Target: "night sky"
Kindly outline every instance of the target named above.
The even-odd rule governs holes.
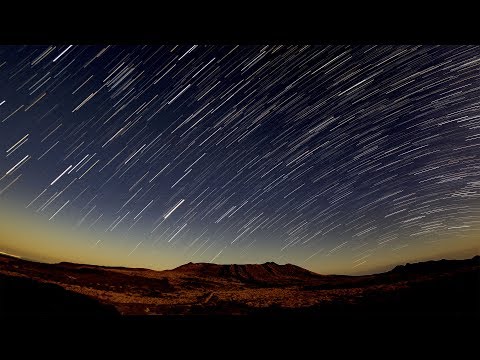
[[[355,273],[418,259],[428,259],[465,251],[478,252],[480,216],[480,46],[222,46],[185,44],[177,46],[93,46],[61,45],[0,47],[0,175],[1,251],[40,260],[135,266],[164,269],[191,262],[240,263],[292,263],[319,272]]]

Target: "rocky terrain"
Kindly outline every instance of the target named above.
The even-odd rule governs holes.
[[[126,315],[246,315],[328,316],[334,314],[373,313],[418,313],[438,314],[453,313],[478,315],[480,311],[480,256],[465,260],[441,260],[398,266],[385,273],[363,276],[320,275],[291,264],[281,265],[270,262],[264,264],[242,265],[223,265],[200,263],[188,263],[172,270],[160,271],[138,268],[107,267],[68,263],[48,264],[33,262],[0,254],[0,315],[35,314],[86,314],[107,316]]]

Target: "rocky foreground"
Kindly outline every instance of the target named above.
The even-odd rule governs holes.
[[[465,260],[440,260],[399,266],[385,273],[363,276],[320,275],[291,264],[279,265],[271,262],[257,265],[223,265],[200,263],[190,263],[171,270],[159,271],[137,268],[108,267],[68,263],[48,264],[33,262],[0,254],[0,316],[41,314],[115,316],[126,315],[265,315],[320,316],[338,314],[372,313],[377,314],[419,313],[424,314],[480,314],[480,256]]]

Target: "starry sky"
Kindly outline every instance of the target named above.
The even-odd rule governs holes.
[[[320,273],[360,273],[414,260],[477,253],[480,228],[480,55],[479,46],[410,46],[206,45],[185,44],[157,46],[57,45],[0,46],[0,251],[43,261],[62,261],[168,269],[189,262],[242,263],[292,263]]]

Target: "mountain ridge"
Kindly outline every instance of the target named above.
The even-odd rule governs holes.
[[[476,255],[471,258],[463,259],[444,259],[421,261],[411,263],[407,263],[394,266],[389,270],[381,272],[363,275],[327,274],[320,274],[291,263],[281,264],[271,261],[260,263],[224,264],[201,262],[190,262],[183,264],[171,269],[158,270],[140,267],[116,266],[111,266],[63,261],[55,263],[47,263],[21,258],[23,257],[0,252],[0,259],[4,258],[13,261],[20,261],[44,265],[57,266],[69,268],[99,268],[107,270],[144,271],[159,272],[157,273],[178,271],[185,272],[196,272],[200,270],[207,270],[207,272],[228,271],[224,269],[265,269],[268,273],[273,269],[278,272],[287,274],[287,272],[301,276],[323,277],[327,276],[344,277],[358,277],[397,273],[409,271],[441,270],[443,267],[447,269],[461,264],[476,265],[480,265],[480,255]]]
[[[338,275],[321,275],[291,264],[280,265],[273,262],[260,264],[226,265],[206,263],[188,263],[171,270],[159,271],[139,268],[111,267],[72,263],[46,264],[0,255],[0,288],[5,289],[0,294],[0,309],[5,299],[10,299],[6,312],[18,303],[24,304],[17,310],[22,313],[24,306],[31,307],[32,312],[47,310],[51,301],[61,304],[61,298],[70,298],[74,300],[68,312],[73,313],[86,311],[107,313],[109,308],[102,308],[102,304],[112,306],[122,315],[243,315],[266,314],[274,315],[289,314],[296,316],[301,313],[306,316],[348,312],[437,313],[480,313],[480,256],[462,260],[441,260],[398,266],[387,272],[377,274],[356,276]],[[75,293],[92,299],[97,302],[90,304],[69,293]],[[75,301],[81,311],[75,309]]]

